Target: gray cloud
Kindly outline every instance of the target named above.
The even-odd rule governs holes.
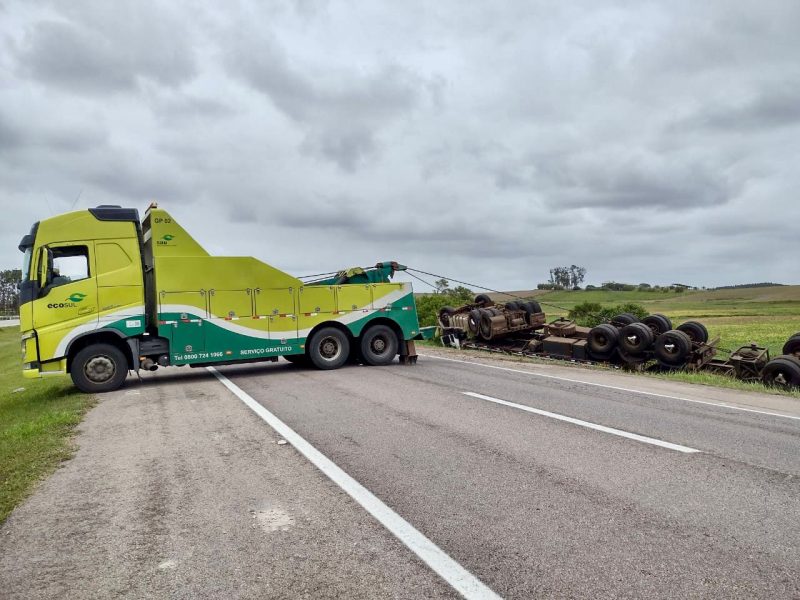
[[[348,6],[337,2],[280,3],[237,0],[232,3],[80,0],[76,2],[4,2],[0,31],[0,200],[9,218],[0,222],[0,258],[7,267],[18,263],[17,242],[34,220],[69,209],[80,191],[79,207],[114,202],[144,209],[151,200],[159,201],[213,252],[258,256],[293,273],[312,273],[391,258],[433,272],[498,288],[524,289],[546,278],[550,266],[576,263],[587,267],[589,281],[618,280],[709,285],[769,280],[798,283],[796,260],[800,143],[797,133],[800,38],[795,34],[800,8],[788,0],[764,0],[756,10],[745,0],[635,4],[613,0],[547,5],[518,1],[492,6],[451,2]]]
[[[186,44],[185,36],[173,29],[176,24],[162,11],[147,3],[121,2],[113,6],[103,3],[80,3],[67,7],[59,20],[42,20],[29,26],[16,51],[20,73],[47,85],[79,93],[131,92],[144,81],[150,81],[159,85],[176,86],[189,81],[197,73],[194,59]]]

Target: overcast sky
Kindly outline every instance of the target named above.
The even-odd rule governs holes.
[[[547,279],[550,266],[577,264],[588,268],[587,280],[715,285],[765,281],[800,283],[800,4],[797,0],[494,2],[273,2],[128,1],[0,2],[0,268],[16,267],[22,258],[15,246],[34,221],[77,207],[116,204],[144,209],[155,199],[213,253],[256,256],[297,276],[393,259],[417,268],[497,288],[522,290]]]

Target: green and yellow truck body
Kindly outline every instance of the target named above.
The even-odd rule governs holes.
[[[309,284],[252,257],[213,257],[164,210],[151,205],[140,224],[136,209],[102,207],[74,212],[39,221],[19,245],[25,256],[20,294],[20,312],[24,374],[29,377],[69,373],[82,389],[102,391],[111,384],[90,385],[94,371],[102,372],[98,379],[109,377],[109,368],[117,368],[112,379],[121,380],[110,345],[126,356],[126,370],[171,365],[203,365],[276,359],[281,355],[294,362],[308,361],[322,368],[336,368],[347,358],[360,357],[370,364],[385,364],[399,354],[403,362],[414,362],[413,340],[420,332],[411,284],[390,282],[395,271],[405,268],[393,262],[379,263],[374,268],[343,271],[336,276]],[[93,353],[85,349],[102,345],[106,359],[75,367],[74,360]],[[309,340],[315,340],[320,346],[309,350]]]

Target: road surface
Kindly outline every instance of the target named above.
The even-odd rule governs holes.
[[[77,454],[16,511],[0,531],[0,589],[4,598],[456,598],[461,594],[471,598],[800,598],[800,400],[737,392],[554,365],[511,363],[430,350],[415,367],[348,367],[331,373],[307,370],[285,363],[220,367],[217,375],[204,369],[171,369],[129,380],[125,389],[103,396],[82,425]]]

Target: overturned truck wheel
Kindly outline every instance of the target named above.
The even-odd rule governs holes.
[[[762,373],[762,379],[765,385],[787,389],[800,389],[800,360],[795,356],[785,355],[774,358],[766,364]]]
[[[654,353],[659,363],[663,366],[671,368],[679,368],[685,366],[690,357],[692,349],[692,342],[688,335],[682,331],[676,330],[672,330],[661,334],[656,340],[653,347]]]
[[[642,323],[646,324],[653,332],[656,337],[673,329],[671,320],[664,315],[655,313],[657,314],[652,314],[642,319]]]
[[[617,347],[619,340],[619,330],[612,325],[608,324],[602,324],[591,329],[588,335],[587,342],[590,357],[595,360],[605,361],[610,359]]]
[[[692,342],[703,344],[708,341],[709,335],[706,328],[703,324],[696,321],[688,321],[676,327],[676,329],[685,333],[691,338]]]
[[[648,326],[643,323],[633,323],[623,327],[620,331],[619,345],[622,351],[629,355],[637,357],[641,356],[647,352],[653,344],[654,340],[653,332]]]
[[[800,355],[800,332],[790,337],[787,341],[783,347],[783,355]]]
[[[639,322],[639,319],[634,315],[630,313],[622,313],[615,316],[611,319],[611,324],[619,328],[621,328],[627,325]]]

